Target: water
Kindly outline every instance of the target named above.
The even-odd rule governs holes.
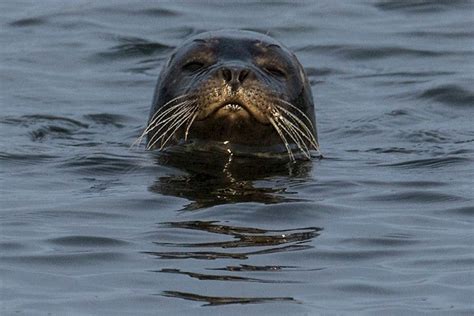
[[[1,314],[75,315],[236,314],[362,314],[474,313],[473,233],[474,191],[474,154],[473,5],[471,1],[327,1],[248,3],[212,1],[203,3],[123,1],[6,1],[0,3],[1,192],[0,231]],[[207,165],[192,158],[184,160],[128,148],[145,126],[158,71],[171,50],[188,36],[201,31],[226,28],[244,28],[270,34],[294,50],[310,76],[317,107],[317,120],[324,159],[288,166],[256,161],[224,161],[216,157]]]

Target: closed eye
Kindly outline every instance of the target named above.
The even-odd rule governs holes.
[[[194,72],[200,69],[204,66],[204,63],[197,61],[193,61],[186,63],[183,67],[183,69],[187,71]]]
[[[277,77],[284,78],[286,77],[286,73],[281,69],[277,67],[273,66],[268,66],[263,68],[271,74]]]

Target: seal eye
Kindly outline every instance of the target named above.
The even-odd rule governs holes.
[[[277,67],[273,66],[268,66],[264,68],[265,70],[276,77],[284,78],[286,77],[286,73],[284,71]]]
[[[186,63],[183,67],[183,69],[187,71],[194,72],[200,69],[204,66],[204,63],[197,61],[193,61]]]

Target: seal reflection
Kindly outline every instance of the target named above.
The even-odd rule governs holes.
[[[274,255],[308,250],[312,248],[311,241],[321,234],[322,227],[292,227],[280,229],[266,229],[250,225],[231,225],[218,219],[210,220],[194,220],[159,223],[157,233],[167,235],[188,236],[191,231],[203,236],[185,243],[181,237],[177,243],[173,239],[153,241],[155,250],[142,252],[159,260],[162,267],[150,272],[180,276],[203,282],[206,289],[213,285],[208,282],[225,282],[229,285],[236,283],[251,284],[292,284],[302,282],[290,279],[293,272],[310,270],[302,267],[280,265],[275,259]],[[292,163],[285,159],[275,159],[240,156],[236,157],[231,151],[216,151],[194,150],[191,154],[187,152],[160,153],[156,155],[156,162],[161,165],[169,166],[180,170],[175,174],[159,177],[149,189],[162,195],[169,195],[188,199],[190,203],[183,208],[184,214],[190,214],[219,205],[249,202],[267,204],[288,203],[302,201],[287,190],[292,182],[301,182],[308,178],[312,167],[311,162],[303,161]],[[258,304],[283,301],[298,303],[291,295],[265,297],[259,296],[235,296],[224,293],[220,295],[204,295],[203,292],[192,293],[186,288],[167,290],[158,295],[205,303],[202,306],[209,306],[233,304]],[[264,257],[266,265],[251,264],[257,257]],[[266,181],[271,184],[280,183],[279,187],[263,186]],[[202,262],[214,262],[218,265],[201,264],[195,260]],[[190,267],[186,260],[197,262]],[[234,260],[237,264],[228,264],[229,260]]]
[[[221,150],[184,152],[184,148],[174,148],[183,152],[160,153],[155,156],[158,164],[172,167],[185,172],[185,174],[167,175],[156,180],[149,190],[160,194],[185,198],[192,202],[185,206],[183,210],[197,210],[223,204],[253,202],[268,204],[301,201],[298,197],[291,197],[292,193],[288,191],[287,185],[293,181],[303,181],[308,178],[313,164],[308,161],[290,162],[286,159],[272,158],[262,158],[247,156],[235,156],[229,149]],[[275,179],[280,177],[282,185],[278,187],[261,186],[254,184],[260,180]]]

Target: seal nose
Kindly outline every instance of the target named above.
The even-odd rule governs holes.
[[[229,84],[234,88],[243,83],[248,77],[250,73],[250,70],[246,68],[240,67],[223,67],[220,71],[222,78]]]

